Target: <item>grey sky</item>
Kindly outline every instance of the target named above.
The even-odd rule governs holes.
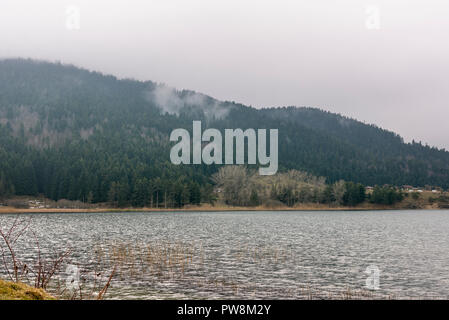
[[[413,139],[449,149],[449,0],[387,0],[383,1],[345,0],[273,1],[215,0],[85,1],[43,0],[39,1],[0,0],[0,57],[28,57],[70,63],[119,76],[167,83],[171,86],[199,91],[221,100],[232,100],[257,107],[293,105],[317,107],[350,116],[397,132],[407,140]],[[66,11],[69,5],[80,9],[79,30],[73,22],[73,10]],[[375,16],[379,9],[379,21]]]

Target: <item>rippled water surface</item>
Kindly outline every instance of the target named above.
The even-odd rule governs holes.
[[[42,253],[46,254],[69,247],[73,249],[72,263],[98,269],[110,270],[113,265],[120,265],[112,281],[108,297],[124,299],[209,298],[309,298],[314,295],[319,298],[336,298],[342,292],[359,290],[385,297],[406,298],[447,298],[449,286],[449,211],[312,212],[168,212],[160,213],[124,212],[118,213],[32,214],[32,228],[38,236]],[[365,288],[367,266],[377,266],[380,271],[380,289],[374,292]],[[30,259],[36,254],[36,246],[28,234],[19,244],[21,255]],[[3,214],[0,218],[2,225],[10,223],[16,216]]]

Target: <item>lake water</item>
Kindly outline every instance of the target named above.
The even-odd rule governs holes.
[[[69,247],[74,250],[69,264],[92,271],[102,270],[105,277],[114,265],[119,265],[108,292],[108,298],[127,299],[213,298],[282,299],[323,298],[344,298],[345,292],[368,294],[382,298],[449,298],[449,211],[415,211],[273,212],[124,212],[120,213],[28,214],[20,217],[32,217],[31,227],[37,234],[43,256]],[[21,257],[29,260],[36,256],[36,245],[31,235],[27,234],[18,244]],[[378,291],[366,288],[367,270],[370,265],[380,270]],[[11,223],[15,216],[2,214],[0,220],[3,226]]]

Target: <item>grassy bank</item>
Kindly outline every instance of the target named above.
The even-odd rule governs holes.
[[[0,213],[59,213],[114,212],[171,212],[176,211],[180,212],[199,211],[205,212],[224,211],[346,211],[350,210],[354,211],[373,210],[399,210],[422,209],[430,210],[435,209],[442,209],[436,204],[430,204],[425,201],[411,201],[411,199],[407,199],[394,205],[379,205],[366,202],[356,206],[332,206],[325,204],[299,204],[292,207],[284,206],[263,206],[265,205],[251,207],[237,206],[217,205],[213,206],[209,204],[205,204],[197,206],[186,206],[182,208],[151,208],[147,207],[141,208],[135,208],[129,207],[123,208],[105,207],[107,206],[86,208],[17,208],[9,206],[0,206]]]
[[[0,280],[0,300],[54,300],[55,298],[50,295],[43,290],[34,288],[22,283],[18,283]]]

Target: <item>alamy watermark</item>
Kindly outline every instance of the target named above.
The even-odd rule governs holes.
[[[247,164],[254,165],[258,163],[264,167],[259,168],[259,175],[272,175],[276,173],[278,169],[278,129],[269,129],[269,136],[270,144],[268,153],[267,146],[267,129],[261,129],[255,130],[253,129],[224,129],[224,164],[245,164],[245,138],[247,141]],[[191,142],[190,133],[185,129],[180,128],[173,130],[170,136],[170,141],[179,141],[172,148],[170,154],[171,163],[176,164],[223,164],[223,141],[222,134],[219,130],[211,128],[206,129],[203,133],[201,127],[201,121],[193,121],[192,146],[192,153],[191,150]],[[203,142],[208,142],[208,144],[202,147]]]
[[[367,289],[374,290],[379,290],[380,288],[380,269],[375,265],[371,265],[366,268],[365,273],[369,275],[366,279],[365,285]]]
[[[370,30],[379,30],[380,28],[380,9],[378,6],[374,5],[370,5],[365,7],[366,18],[365,23],[365,27]]]
[[[72,5],[67,7],[66,8],[66,16],[65,25],[67,29],[71,31],[80,29],[80,8],[77,6]]]

